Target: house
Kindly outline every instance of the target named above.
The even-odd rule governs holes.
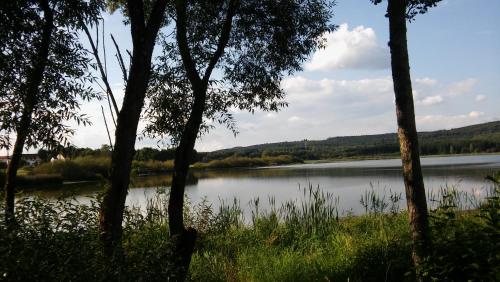
[[[23,154],[21,159],[29,166],[34,166],[42,162],[38,154]],[[0,156],[0,163],[5,163],[7,166],[11,158],[11,156]]]
[[[26,162],[29,166],[33,166],[38,165],[42,161],[38,154],[23,154],[22,156],[22,160]]]
[[[51,162],[53,162],[57,160],[65,160],[67,159],[63,156],[65,155],[59,154],[55,157],[57,158],[52,157],[50,161]]]

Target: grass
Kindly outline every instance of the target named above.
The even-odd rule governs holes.
[[[34,175],[22,174],[17,176],[17,185],[24,188],[26,187],[30,188],[35,186],[39,187],[49,185],[47,186],[56,185],[60,185],[64,182],[61,176],[56,174],[42,174]],[[5,183],[5,172],[0,170],[0,186],[4,187],[3,186]]]
[[[154,160],[142,161],[138,161],[134,160],[132,163],[132,169],[134,174],[139,175],[140,175],[162,174],[173,171],[174,164],[174,160],[160,161]]]
[[[231,168],[260,167],[264,166],[285,165],[285,164],[302,163],[302,160],[292,156],[287,155],[273,156],[251,157],[235,156],[237,155],[220,160],[212,160],[208,162],[199,162],[192,165],[192,168],[199,169],[208,169]]]
[[[61,176],[66,181],[89,181],[106,179],[109,175],[109,171],[111,163],[111,159],[108,157],[85,156],[69,160],[57,160],[53,162],[43,163],[33,168],[29,175],[41,175],[48,174]],[[134,175],[155,174],[165,173],[173,170],[173,161],[159,161],[152,160],[148,161],[133,161],[132,166],[132,171]]]
[[[430,256],[419,269],[413,270],[410,259],[411,243],[407,213],[398,209],[399,198],[394,195],[387,200],[373,192],[366,192],[361,201],[366,211],[365,215],[340,217],[337,208],[340,199],[311,187],[304,190],[304,199],[299,202],[288,202],[278,207],[270,197],[270,209],[263,211],[258,198],[253,202],[250,217],[246,219],[237,200],[231,203],[223,203],[218,211],[214,211],[205,201],[195,206],[188,204],[185,211],[186,224],[198,228],[199,236],[188,275],[190,281],[411,281],[415,271],[431,280],[444,281],[498,281],[500,261],[499,228],[500,188],[497,184],[487,199],[470,201],[463,193],[445,188],[433,197],[437,207],[430,213],[433,243]],[[16,213],[19,223],[16,233],[8,233],[0,222],[0,274],[5,281],[23,281],[27,280],[50,281],[56,280],[87,281],[102,280],[108,274],[98,239],[98,206],[96,200],[90,205],[82,205],[70,200],[52,202],[31,198],[18,200]],[[168,264],[170,251],[166,205],[168,201],[166,190],[159,190],[156,196],[150,199],[145,210],[127,208],[124,219],[124,248],[125,258],[115,278],[125,281],[165,281],[176,271]]]
[[[32,172],[33,175],[46,174],[56,174],[61,176],[64,180],[69,181],[95,180],[99,180],[107,177],[110,165],[110,159],[107,157],[99,157],[87,156],[85,157],[80,157],[70,160],[58,160],[51,162],[41,164],[35,167]]]

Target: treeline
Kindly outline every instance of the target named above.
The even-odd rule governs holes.
[[[335,137],[324,140],[309,140],[263,144],[244,147],[238,147],[210,152],[200,152],[193,150],[192,158],[190,164],[199,163],[194,167],[203,168],[216,168],[241,167],[295,163],[304,160],[337,159],[350,158],[365,158],[383,156],[399,156],[399,146],[396,133],[384,134],[355,136]],[[500,152],[500,121],[497,121],[453,129],[419,133],[420,149],[422,155],[472,154],[477,153],[489,153]],[[59,154],[71,159],[82,157],[96,157],[111,156],[111,148],[107,145],[102,145],[100,149],[84,148],[78,148],[73,146],[61,147],[51,151],[42,149],[37,153],[43,161],[48,161]],[[134,157],[134,167],[145,167],[145,163],[148,162],[153,165],[152,161],[164,162],[173,160],[175,156],[175,148],[159,149],[146,147],[136,150]]]
[[[38,155],[43,162],[47,162],[61,154],[64,158],[75,159],[81,157],[111,157],[112,151],[109,145],[102,145],[99,149],[86,148],[81,148],[74,146],[69,146],[65,147],[61,146],[51,150],[41,149],[38,151]],[[137,149],[134,156],[134,161],[142,162],[149,161],[163,161],[173,160],[175,157],[175,148],[161,149],[146,147],[145,148]],[[206,153],[200,153],[193,149],[193,156],[191,163],[201,161]]]
[[[399,155],[399,146],[396,133],[384,134],[356,136],[336,137],[315,141],[308,140],[263,144],[245,147],[239,147],[211,152],[203,155],[203,161],[208,162],[212,160],[221,160],[235,155],[250,158],[265,156],[271,156],[288,155],[305,160],[334,159]],[[420,149],[422,155],[484,153],[500,152],[500,121],[492,122],[453,129],[419,133]]]

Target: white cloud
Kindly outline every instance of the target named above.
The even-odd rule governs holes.
[[[300,76],[285,79],[281,85],[287,94],[287,99],[291,105],[300,103],[311,104],[318,106],[324,105],[325,100],[338,104],[344,104],[344,106],[354,103],[376,102],[385,101],[393,97],[392,91],[393,87],[391,78],[387,77],[371,79],[347,80],[342,80],[324,79],[318,80],[308,79]]]
[[[310,63],[306,64],[305,68],[312,71],[319,70],[323,71],[337,69],[387,69],[390,65],[389,49],[378,44],[375,32],[372,28],[366,28],[362,25],[350,30],[347,23],[340,25],[339,29],[333,32],[324,34],[324,38],[326,41],[326,48],[319,50],[314,54]]]
[[[240,134],[235,138],[232,133],[223,126],[216,125],[216,129],[205,135],[197,143],[196,148],[202,152],[235,146],[242,146],[270,142],[277,142],[289,140],[316,139],[323,139],[331,136],[373,134],[389,132],[395,132],[396,128],[393,85],[391,76],[347,80],[323,78],[312,78],[304,74],[301,76],[289,77],[283,80],[282,87],[287,94],[286,98],[289,106],[278,113],[257,111],[253,114],[235,108],[230,110],[237,122],[236,126]],[[471,94],[475,91],[475,80],[469,79],[450,83],[436,82],[434,78],[425,77],[414,81],[414,95],[416,103],[417,123],[419,130],[433,130],[457,127],[491,120],[495,118],[485,112],[495,112],[489,108],[491,103],[481,103],[481,107],[471,108],[471,100],[475,95],[460,95],[450,98],[448,94],[450,90]],[[109,110],[106,101],[95,102],[83,104],[82,112],[88,114],[94,123],[91,127],[79,127],[73,140],[77,146],[97,147],[108,142],[101,114],[100,103],[104,106],[109,119]],[[146,138],[138,141],[136,147],[157,146],[157,140]],[[116,90],[117,101],[120,106],[123,95],[118,84]],[[112,137],[115,137],[112,122],[108,119]],[[144,127],[145,121],[142,120],[139,126],[140,130]],[[487,97],[492,101],[496,99],[495,95]]]
[[[297,122],[303,120],[299,117],[297,116],[293,116],[289,118],[288,117],[288,121],[292,123],[295,122]]]
[[[474,78],[469,78],[464,80],[453,83],[448,87],[448,95],[451,96],[455,96],[463,94],[470,92],[473,88],[478,82],[478,80]]]
[[[479,102],[484,101],[488,98],[484,95],[478,95],[475,97],[475,101]]]
[[[468,114],[468,117],[473,118],[477,118],[484,115],[484,112],[472,111]]]
[[[423,99],[416,102],[422,105],[427,106],[438,104],[443,102],[443,100],[442,96],[438,95],[434,96],[430,96],[426,97]]]
[[[488,121],[492,119],[488,118],[484,118],[484,113],[482,112],[472,111],[467,114],[451,115],[430,115],[416,116],[416,121],[418,130],[426,130],[448,129],[455,128]]]
[[[423,78],[418,78],[415,80],[416,84],[419,84],[423,86],[434,86],[439,83],[438,82],[436,79],[432,79],[427,77]]]

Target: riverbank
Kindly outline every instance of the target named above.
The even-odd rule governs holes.
[[[369,160],[379,160],[396,159],[400,158],[400,154],[386,154],[388,155],[365,156],[359,156],[339,158],[330,159],[310,160],[304,160],[305,164],[328,163],[337,162],[360,161]],[[496,155],[500,155],[500,152],[494,152],[490,153],[477,153],[469,154],[471,153],[457,154],[440,154],[422,155],[419,157],[423,158],[444,157],[451,157],[474,156],[483,156]]]
[[[34,168],[23,168],[19,174],[19,184],[23,189],[32,190],[40,190],[57,186],[61,188],[65,182],[105,182],[108,176],[110,162],[109,158],[80,157],[73,160],[65,160],[42,164]],[[254,158],[234,156],[223,160],[216,160],[206,163],[196,163],[192,165],[190,175],[195,180],[199,177],[205,177],[215,174],[223,174],[227,176],[243,176],[249,174],[248,168],[265,168],[266,170],[260,169],[259,176],[273,177],[283,175],[279,168],[300,168],[299,164],[331,164],[336,167],[348,162],[360,162],[360,165],[354,164],[358,167],[362,167],[362,160],[385,160],[392,159],[396,161],[391,166],[400,166],[398,159],[391,156],[374,157],[370,159],[337,159],[305,161],[284,155],[273,157],[269,156]],[[173,170],[173,161],[134,161],[132,177],[133,182],[131,187],[142,187],[165,186],[170,185],[170,175]],[[482,164],[474,157],[495,156],[500,156],[500,154],[495,154],[453,155],[423,156],[422,160],[423,166],[433,158],[432,165],[467,165],[468,162]],[[4,172],[0,171],[0,185],[3,184]],[[447,158],[456,160],[446,163]],[[371,168],[375,164],[368,164]],[[377,164],[383,166],[388,164]],[[257,174],[252,171],[252,175]],[[472,157],[465,159],[459,158]]]
[[[237,201],[224,205],[216,212],[205,203],[188,207],[185,214],[186,225],[197,228],[199,234],[189,273],[189,281],[408,281],[415,271],[411,266],[411,241],[406,213],[396,208],[399,199],[388,202],[376,195],[362,205],[367,209],[364,215],[339,217],[334,198],[311,188],[305,191],[306,200],[301,203],[291,202],[262,211],[258,200],[254,201],[250,218],[245,218]],[[19,224],[16,234],[7,233],[2,221],[0,229],[0,272],[4,281],[24,281],[28,280],[49,281],[101,281],[107,273],[99,240],[97,203],[83,206],[71,201],[45,201],[26,197],[18,202],[16,212]],[[464,212],[467,202],[456,192],[445,190],[439,199],[439,207],[431,212],[431,227],[433,242],[430,256],[417,271],[439,281],[495,280],[499,274],[499,246],[497,240],[499,224],[498,219],[500,192],[497,188],[490,199],[477,203],[477,210]],[[176,273],[168,263],[170,250],[167,216],[165,207],[168,197],[165,191],[159,191],[145,211],[130,209],[125,212],[123,246],[125,255],[116,278],[122,281],[164,281]]]

